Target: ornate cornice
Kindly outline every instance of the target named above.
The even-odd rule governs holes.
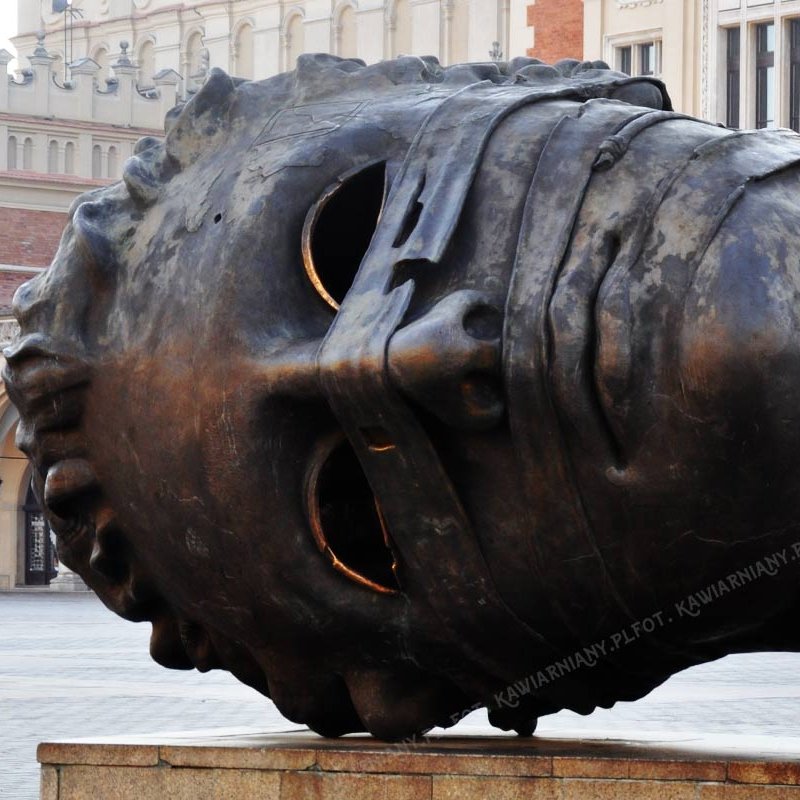
[[[647,7],[653,5],[662,4],[664,0],[617,0],[617,5],[618,9],[630,9],[640,7]]]

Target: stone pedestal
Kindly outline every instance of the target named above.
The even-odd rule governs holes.
[[[672,735],[632,741],[592,739],[438,736],[414,743],[390,745],[362,736],[327,741],[308,733],[266,734],[240,731],[151,736],[39,745],[38,758],[42,765],[42,800],[163,800],[246,800],[506,800],[800,800],[800,741],[762,737],[713,737]]]
[[[70,592],[73,591],[89,591],[88,587],[79,575],[75,573],[61,562],[58,567],[58,575],[50,583],[48,588],[52,591]]]

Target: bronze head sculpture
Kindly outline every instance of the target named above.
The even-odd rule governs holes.
[[[566,707],[582,713],[642,696],[679,669],[733,652],[800,648],[796,627],[800,490],[798,390],[800,386],[800,138],[790,132],[734,132],[674,113],[659,82],[615,74],[599,63],[517,61],[443,69],[432,59],[404,58],[371,66],[330,56],[303,56],[296,71],[258,83],[234,81],[218,71],[168,125],[165,140],[143,139],[121,182],[78,199],[52,267],[19,290],[15,305],[23,336],[6,352],[8,390],[21,412],[17,444],[29,455],[61,556],[118,615],[152,622],[151,656],[168,668],[224,668],[273,699],[283,714],[328,736],[358,730],[394,739],[453,722],[473,706],[487,706],[492,724],[530,734],[538,717]]]

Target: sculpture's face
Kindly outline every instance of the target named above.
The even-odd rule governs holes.
[[[793,518],[773,492],[795,500],[793,388],[798,385],[797,259],[781,247],[794,233],[796,177],[782,173],[757,198],[770,215],[769,231],[751,231],[753,192],[717,230],[692,226],[702,209],[692,175],[662,202],[675,215],[652,231],[636,231],[656,180],[636,181],[650,169],[670,174],[703,142],[720,143],[728,133],[694,122],[669,122],[638,134],[616,165],[593,176],[567,250],[557,255],[558,277],[548,284],[547,245],[526,254],[524,200],[555,122],[578,108],[569,98],[521,107],[501,120],[461,194],[436,195],[464,174],[447,165],[472,151],[427,152],[427,186],[402,205],[416,162],[401,165],[425,119],[454,88],[403,77],[419,60],[407,59],[357,76],[350,62],[320,69],[307,60],[305,83],[288,76],[237,88],[217,73],[172,126],[164,146],[150,139],[126,168],[126,182],[80,198],[52,268],[20,290],[16,302],[24,336],[9,353],[8,387],[22,414],[18,443],[30,454],[63,557],[118,614],[153,621],[152,655],[167,666],[227,669],[273,698],[284,714],[329,734],[360,729],[395,737],[443,723],[476,702],[488,703],[505,684],[672,602],[753,554],[753,525],[788,526]],[[525,730],[531,717],[565,706],[581,710],[643,693],[675,669],[724,651],[725,644],[678,654],[668,642],[687,635],[681,626],[630,648],[645,664],[636,680],[612,658],[587,677],[565,677],[496,722]],[[586,108],[587,130],[614,132],[642,111],[602,102]],[[780,610],[773,594],[747,602],[742,625]],[[427,254],[450,212],[457,223],[437,260]],[[572,219],[559,203],[557,180],[552,188],[554,224]],[[777,426],[767,442],[750,435],[766,419]],[[679,129],[659,151],[657,127]],[[762,490],[763,475],[781,476],[780,489]],[[789,157],[766,155],[765,176]],[[464,124],[465,132],[482,125],[480,107]],[[563,166],[565,197],[577,195]],[[696,575],[685,575],[690,560],[704,561]],[[697,643],[713,640],[710,630],[697,628]],[[730,466],[731,446],[746,466]]]

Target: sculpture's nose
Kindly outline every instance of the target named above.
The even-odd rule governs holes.
[[[395,385],[416,402],[450,425],[472,428],[487,428],[497,423],[504,411],[500,381],[502,314],[480,292],[461,289],[447,296],[422,317],[396,332],[389,342],[388,355],[389,372]]]

